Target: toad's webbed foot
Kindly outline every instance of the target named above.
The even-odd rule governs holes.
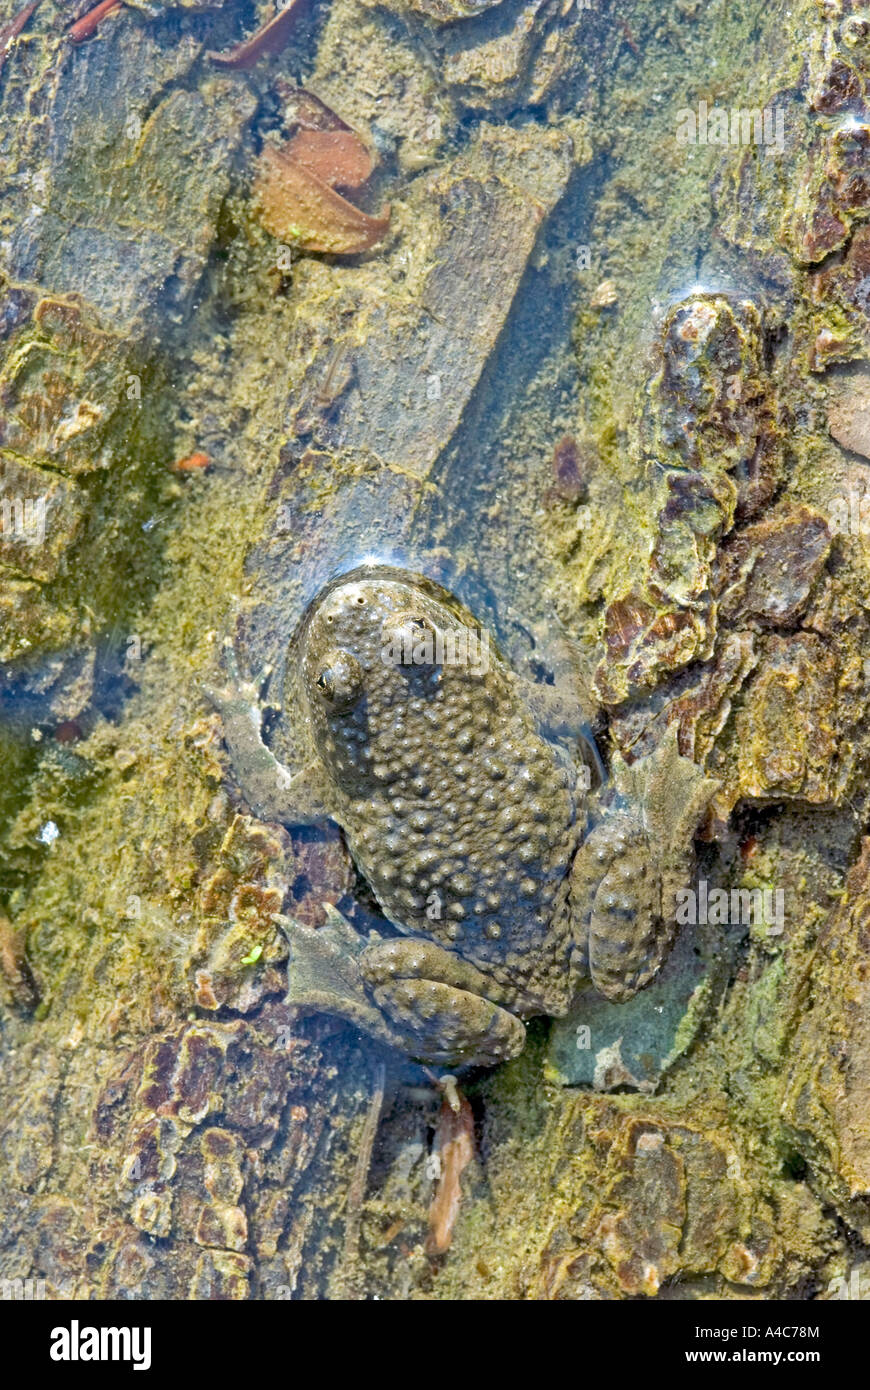
[[[285,1002],[293,1006],[301,1013],[329,1013],[343,1017],[386,1044],[401,1048],[402,1037],[389,1026],[367,992],[358,961],[368,942],[334,909],[328,908],[328,923],[322,927],[312,928],[288,917],[277,919],[289,943],[288,988]]]
[[[261,732],[262,718],[260,691],[267,672],[258,683],[241,678],[233,643],[228,639],[224,642],[223,657],[228,683],[225,687],[203,686],[204,693],[221,715],[225,740],[238,784],[251,809],[259,819],[293,825],[316,823],[329,818],[322,802],[320,769],[313,763],[294,774],[283,766],[263,741]]]

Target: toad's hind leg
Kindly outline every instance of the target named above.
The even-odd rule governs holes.
[[[390,1046],[402,1047],[402,1037],[391,1028],[370,997],[360,970],[360,958],[366,947],[366,941],[337,910],[328,906],[328,923],[315,929],[289,917],[278,917],[278,922],[289,944],[288,987],[285,1002],[301,1014],[324,1013],[341,1017]]]
[[[661,906],[661,878],[641,821],[631,815],[611,815],[591,833],[576,856],[572,871],[572,896],[575,929],[582,973],[590,975],[598,991],[616,1003],[630,998],[654,977],[664,960],[673,939],[672,926],[663,920]]]
[[[693,836],[703,811],[720,784],[705,777],[695,763],[680,755],[673,729],[654,753],[628,767],[618,759],[614,760],[615,800],[575,855],[571,877],[572,915],[579,973],[589,974],[597,988],[609,999],[620,1002],[630,998],[654,978],[666,958],[676,934],[675,891],[690,885],[694,871]]]
[[[365,949],[359,965],[374,1000],[393,1026],[406,1036],[405,1050],[421,1060],[452,1066],[467,1064],[491,1066],[519,1055],[525,1045],[525,1029],[519,1019],[485,995],[492,992],[492,984],[475,967],[430,941],[415,937],[382,941]]]
[[[474,967],[429,941],[413,938],[364,940],[334,908],[325,927],[310,928],[290,918],[278,919],[290,945],[287,1002],[302,1013],[326,1013],[343,1017],[375,1038],[419,1060],[449,1066],[468,1064],[489,1066],[516,1056],[526,1043],[524,1025],[506,1009],[482,996],[489,983]]]

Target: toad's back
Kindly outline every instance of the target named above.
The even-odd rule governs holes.
[[[482,968],[505,987],[516,987],[519,999],[551,1008],[566,986],[569,943],[566,911],[567,873],[577,836],[570,770],[554,747],[541,737],[520,694],[520,684],[467,617],[412,580],[366,578],[343,582],[326,595],[309,617],[302,649],[302,677],[310,714],[310,733],[331,787],[336,819],[344,828],[352,851],[390,920],[404,932],[427,935]]]

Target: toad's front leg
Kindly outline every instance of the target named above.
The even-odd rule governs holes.
[[[221,715],[225,740],[237,782],[254,815],[262,820],[294,825],[318,823],[329,818],[321,794],[322,778],[319,765],[313,762],[294,774],[281,764],[262,739],[262,712],[257,684],[241,678],[233,645],[228,639],[224,645],[224,660],[229,682],[225,688],[203,687],[206,695]]]

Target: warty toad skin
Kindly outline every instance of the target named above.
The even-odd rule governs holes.
[[[239,680],[230,650],[231,686],[209,694],[220,710],[235,775],[256,816],[293,825],[331,820],[341,825],[351,852],[397,936],[363,938],[339,918],[316,930],[285,919],[291,947],[288,999],[303,1009],[337,1013],[423,1061],[490,1065],[518,1054],[525,1042],[524,1020],[536,1014],[566,1014],[584,979],[613,1001],[628,999],[656,975],[674,939],[674,891],[691,881],[693,830],[714,787],[668,736],[656,753],[629,768],[620,763],[590,827],[589,775],[549,733],[553,687],[532,685],[513,672],[449,595],[414,575],[392,572],[353,576],[327,589],[308,613],[299,645],[301,704],[310,761],[293,775],[278,762],[261,738],[262,713],[255,686]]]

